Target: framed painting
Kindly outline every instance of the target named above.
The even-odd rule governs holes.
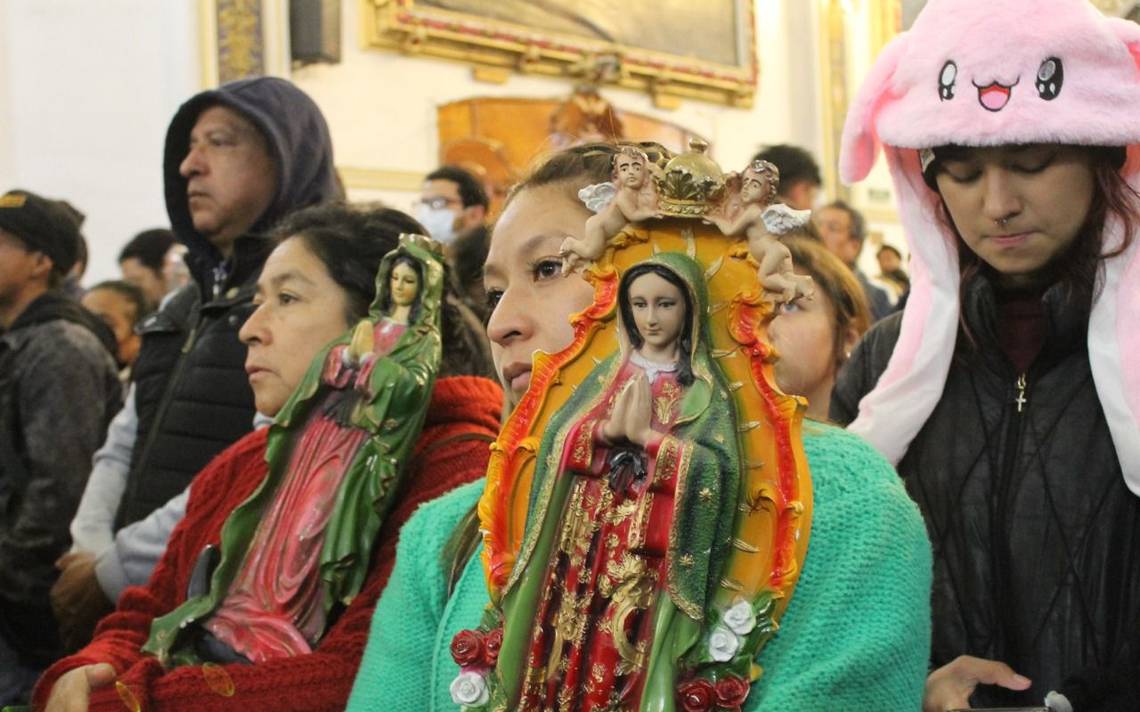
[[[892,35],[900,31],[909,29],[917,16],[926,4],[928,0],[877,0],[878,7],[876,11],[891,18],[894,27],[887,25],[887,34]],[[1140,19],[1140,4],[1135,0],[1090,0],[1093,5],[1106,14],[1136,20]]]
[[[230,81],[266,75],[288,76],[290,68],[290,51],[288,13],[288,3],[257,0],[198,0],[198,37],[200,68],[200,83],[203,88],[211,88]]]
[[[744,107],[751,105],[758,78],[755,38],[755,0],[546,0],[539,2],[524,0],[362,0],[365,41],[367,45],[469,62],[504,80],[511,71],[534,74],[582,78],[648,91],[664,105],[685,97]]]

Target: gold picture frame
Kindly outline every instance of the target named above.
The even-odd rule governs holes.
[[[634,3],[589,3],[555,0],[540,5],[522,0],[504,0],[492,3],[469,0],[360,0],[364,46],[473,63],[478,77],[505,82],[511,72],[545,76],[580,77],[650,93],[659,106],[675,106],[682,97],[741,107],[751,107],[760,74],[756,50],[754,0],[657,0],[641,9]],[[598,36],[613,36],[607,21],[621,20],[655,39],[658,47],[642,47],[636,43],[608,41],[589,36],[589,32],[573,33],[564,26],[598,29]],[[695,14],[715,19],[718,32],[713,34],[689,27],[673,32],[667,23],[654,28],[646,23],[628,23],[630,14],[637,11],[674,25]],[[687,55],[662,50],[660,39],[683,38]],[[522,19],[525,12],[528,26],[502,18]],[[539,12],[549,12],[551,21],[544,24]]]
[[[288,76],[290,67],[289,46],[288,5],[282,2],[261,0],[196,0],[198,25],[199,83],[203,89],[213,88],[231,81],[267,75]]]
[[[907,29],[914,18],[923,7],[927,0],[873,0],[871,8],[873,40],[872,50],[876,56],[883,46],[898,33]],[[1091,4],[1106,15],[1136,19],[1140,3],[1135,0],[1090,0]]]

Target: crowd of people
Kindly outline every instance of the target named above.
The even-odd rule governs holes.
[[[234,82],[190,97],[171,118],[161,162],[170,227],[139,232],[118,253],[121,278],[83,287],[83,214],[68,202],[13,187],[0,196],[0,595],[0,705],[39,710],[369,710],[482,709],[487,701],[455,690],[466,669],[454,646],[483,618],[489,599],[478,507],[499,429],[530,388],[534,353],[558,354],[576,338],[572,317],[592,305],[596,284],[566,265],[565,241],[584,239],[592,216],[580,193],[613,179],[620,155],[663,148],[625,142],[584,144],[545,156],[513,187],[497,216],[479,177],[455,165],[429,172],[412,212],[348,202],[335,170],[332,138],[317,103],[287,80],[267,77]],[[1140,710],[1140,504],[1140,367],[1136,347],[1140,163],[1136,159],[1140,26],[1102,18],[1087,0],[1050,0],[1056,18],[1042,18],[1031,0],[931,0],[908,31],[885,49],[850,107],[839,169],[848,181],[865,178],[881,149],[891,169],[907,245],[872,244],[863,215],[847,201],[821,199],[821,169],[802,147],[775,144],[752,157],[779,173],[778,201],[812,219],[779,239],[797,274],[812,278],[810,294],[778,303],[767,327],[777,387],[807,404],[802,446],[811,474],[813,508],[807,559],[778,631],[748,667],[744,692],[717,678],[711,692],[662,690],[648,672],[633,697],[643,709],[725,710],[868,708],[936,711],[1003,706],[1081,712]],[[603,674],[587,668],[584,697],[560,697],[578,662],[567,660],[547,671],[532,649],[523,708],[624,709],[616,687],[609,707],[595,704]],[[701,276],[684,259],[654,256],[653,289],[696,315],[709,311]],[[487,655],[563,631],[537,608],[522,633],[507,626]],[[648,657],[682,637],[664,604],[640,630]],[[628,378],[637,381],[650,352],[630,312],[618,315],[636,348]],[[1005,55],[980,46],[970,30],[985,23],[1003,33]],[[375,472],[386,489],[359,489],[352,472]],[[622,298],[650,283],[633,271],[620,282]],[[876,258],[881,274],[870,278],[859,265],[863,253]],[[356,421],[382,434],[351,440]],[[360,360],[361,338],[384,357]],[[318,382],[337,392],[311,405]]]

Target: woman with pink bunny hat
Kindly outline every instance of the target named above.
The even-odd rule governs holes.
[[[1060,711],[1135,710],[1140,704],[1140,244],[1140,25],[1102,16],[1087,0],[931,0],[913,25],[884,49],[847,115],[841,160],[843,178],[851,183],[867,176],[881,148],[891,172],[912,257],[912,291],[905,312],[879,323],[855,350],[833,393],[831,416],[871,442],[894,463],[923,513],[934,546],[933,642],[924,709],[1041,704]]]

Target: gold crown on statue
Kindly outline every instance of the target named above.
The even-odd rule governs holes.
[[[401,233],[399,236],[399,241],[404,244],[414,245],[432,254],[443,257],[444,253],[442,244],[428,236],[424,235],[409,233]]]
[[[654,177],[659,198],[659,207],[661,215],[677,217],[701,217],[709,213],[724,197],[726,183],[725,178],[718,164],[707,155],[708,143],[701,139],[690,139],[690,150],[672,158],[664,166],[660,174]]]

